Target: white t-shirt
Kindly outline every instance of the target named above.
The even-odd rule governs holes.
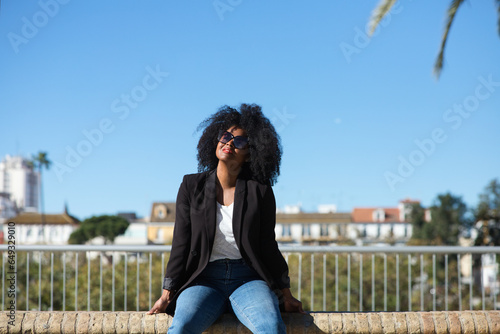
[[[242,257],[240,252],[236,244],[233,232],[232,222],[234,202],[228,206],[224,206],[217,202],[217,216],[216,223],[217,223],[214,243],[210,259],[210,262],[221,259],[241,259]]]

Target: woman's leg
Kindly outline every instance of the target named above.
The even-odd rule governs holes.
[[[176,305],[175,314],[171,325],[168,331],[169,334],[179,333],[186,334],[184,333],[200,334],[205,330],[222,315],[226,308],[226,302],[224,296],[214,288],[201,285],[197,285],[188,288],[181,293],[177,300]]]
[[[234,291],[229,298],[233,310],[238,319],[250,330],[254,333],[286,333],[286,329],[279,309],[278,299],[265,282],[261,280],[255,280],[244,284]]]

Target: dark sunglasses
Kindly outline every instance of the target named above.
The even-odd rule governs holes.
[[[225,131],[220,137],[219,141],[224,144],[225,144],[232,140],[234,145],[237,149],[243,149],[247,146],[249,141],[248,137],[244,136],[234,136],[229,132]]]

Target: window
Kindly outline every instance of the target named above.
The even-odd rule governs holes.
[[[157,231],[156,236],[156,240],[161,241],[165,240],[164,239],[164,230],[161,228],[160,227]]]
[[[325,237],[329,236],[329,232],[328,225],[326,224],[322,224],[321,226],[320,235],[324,237]]]
[[[305,237],[310,237],[311,235],[310,225],[308,224],[302,226],[302,236]]]
[[[161,219],[165,218],[167,213],[167,209],[166,209],[165,205],[158,205],[156,209],[156,216],[160,219]]]
[[[383,222],[385,219],[385,211],[383,209],[379,208],[379,209],[374,210],[372,214],[373,221],[378,222]]]
[[[366,238],[367,236],[367,228],[365,223],[363,226],[362,224],[361,231],[361,237]]]
[[[290,237],[291,235],[291,229],[290,225],[283,225],[282,234],[283,237]]]

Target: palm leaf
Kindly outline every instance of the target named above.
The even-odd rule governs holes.
[[[450,5],[447,12],[447,20],[445,28],[442,39],[441,44],[440,50],[434,66],[434,74],[439,78],[442,68],[443,68],[444,52],[449,32],[457,11],[460,6],[465,0],[453,0]],[[499,2],[499,0],[496,1]]]
[[[500,36],[500,0],[496,0],[497,9],[498,17],[498,24],[497,22],[498,29],[498,33]]]
[[[398,0],[381,0],[381,1],[377,7],[373,10],[369,23],[369,34],[372,35],[379,24],[380,22],[391,9],[393,6],[397,1]]]

